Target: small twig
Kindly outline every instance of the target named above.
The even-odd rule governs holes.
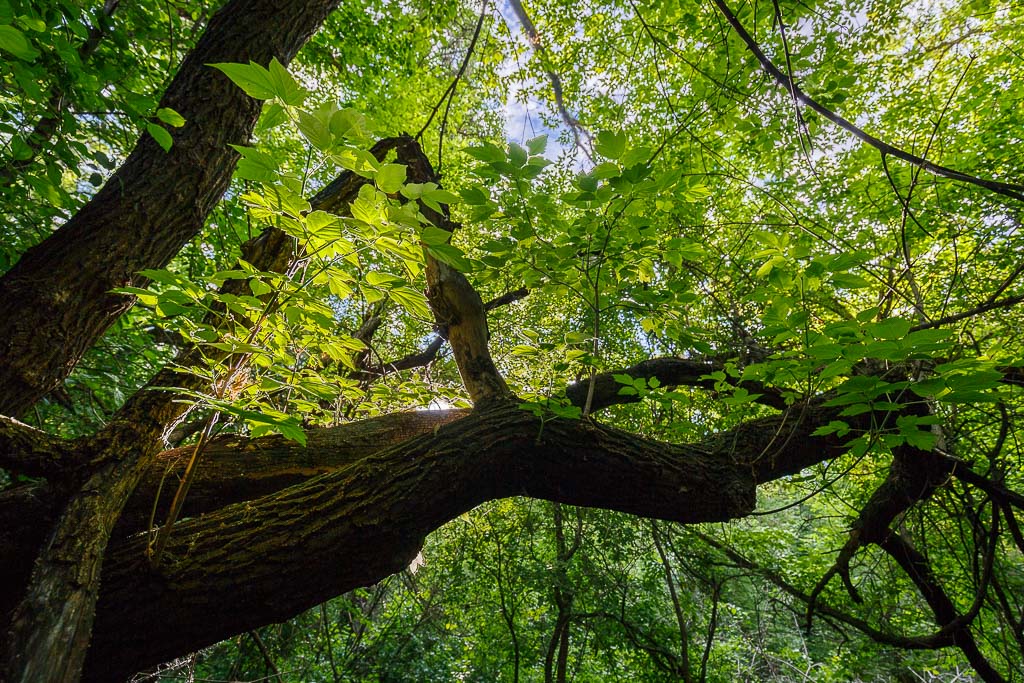
[[[575,144],[590,160],[592,156],[590,150],[584,143],[584,139],[589,142],[590,134],[575,116],[571,114],[565,104],[564,99],[561,78],[550,66],[550,60],[542,42],[539,33],[526,11],[520,0],[509,0],[508,4],[516,15],[530,43],[545,64],[545,72],[551,85],[556,107],[563,121],[573,134]]]
[[[990,311],[998,309],[1011,307],[1024,301],[1024,294],[1019,294],[994,301],[990,301],[963,312],[951,315],[914,326],[910,331],[916,331],[939,327],[981,314]]]
[[[446,89],[437,103],[432,109],[428,118],[424,125],[414,137],[416,140],[420,140],[422,136],[430,125],[433,119],[446,99],[453,98],[455,90],[459,82],[466,70],[471,57],[473,53],[482,28],[489,0],[484,0],[479,19],[473,36],[465,57],[455,77]],[[439,147],[439,158],[438,169],[440,169],[441,151]]]
[[[166,521],[157,533],[155,538],[147,547],[147,553],[151,566],[156,567],[158,564],[169,537],[171,529],[176,521],[182,509],[186,495],[194,479],[200,457],[211,436],[220,414],[216,411],[211,414],[205,427],[194,448],[182,479],[175,493]]]
[[[281,673],[271,657],[268,650],[262,640],[257,631],[251,629],[248,634],[259,650],[267,666],[272,673],[279,681],[282,680]],[[270,678],[272,676],[267,676],[266,678]]]

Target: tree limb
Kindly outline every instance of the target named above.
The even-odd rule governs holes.
[[[806,94],[793,80],[774,65],[728,7],[723,0],[713,0],[716,6],[759,62],[763,70],[788,91],[798,101],[885,155],[889,155],[910,163],[935,175],[978,186],[1007,197],[1024,201],[1024,185],[989,180],[980,178],[945,167],[891,145],[867,133],[849,121],[821,104]]]
[[[160,103],[181,113],[187,124],[175,131],[173,148],[165,153],[150,136],[144,136],[123,165],[93,199],[55,233],[28,252],[0,280],[0,411],[16,416],[64,379],[84,352],[134,301],[110,290],[126,285],[144,283],[140,269],[163,266],[202,226],[207,215],[227,188],[238,156],[228,143],[245,143],[252,131],[262,106],[207,64],[253,60],[266,65],[273,57],[286,64],[334,7],[338,0],[315,0],[284,5],[266,0],[232,0],[216,13],[166,91]],[[77,680],[89,645],[101,570],[109,535],[127,498],[156,451],[155,438],[145,438],[148,431],[172,421],[181,411],[154,398],[155,392],[143,390],[85,450],[96,461],[66,505],[39,554],[28,590],[12,617],[1,664],[9,683]]]
[[[58,476],[66,473],[68,469],[74,469],[83,465],[83,461],[74,459],[74,449],[66,442],[12,418],[0,414],[0,467],[11,472],[36,477]]]
[[[481,298],[465,276],[450,265],[433,256],[429,250],[425,248],[427,298],[435,317],[439,333],[449,341],[466,390],[475,404],[509,398],[511,393],[493,361],[488,348],[489,335],[485,309]],[[426,156],[415,140],[409,140],[398,147],[398,160],[408,166],[408,180],[419,183],[434,182],[438,180]],[[428,207],[421,202],[421,212],[434,225],[450,233],[454,227],[447,216]]]
[[[368,368],[357,373],[357,377],[363,379],[371,379],[393,373],[425,366],[434,361],[441,349],[447,341],[444,335],[438,334],[420,351],[405,356],[399,359]],[[486,313],[500,307],[519,300],[528,295],[529,291],[526,287],[508,292],[483,304]]]
[[[715,390],[718,383],[715,379],[705,378],[712,373],[723,370],[724,364],[714,361],[665,357],[642,361],[628,368],[597,374],[593,378],[570,385],[566,388],[566,395],[574,405],[583,406],[592,381],[594,386],[594,393],[591,405],[593,411],[614,405],[637,402],[643,399],[638,395],[622,395],[618,392],[625,386],[613,377],[622,374],[635,378],[656,379],[665,387],[689,386]],[[744,386],[751,388],[752,393],[761,393],[757,402],[782,410],[786,409],[787,404],[778,390],[754,382],[745,382]]]
[[[94,677],[104,678],[202,646],[232,633],[284,618],[353,587],[370,584],[407,565],[429,531],[486,500],[514,495],[526,495],[575,505],[594,506],[687,523],[743,516],[753,508],[753,488],[760,473],[772,480],[807,462],[827,460],[845,452],[845,445],[833,437],[807,437],[814,426],[778,416],[753,421],[745,430],[682,446],[653,442],[588,421],[540,420],[515,405],[500,403],[297,486],[178,524],[167,551],[170,559],[157,577],[138,567],[144,538],[134,537],[112,547],[106,578],[106,594],[94,644]],[[153,613],[161,614],[160,624],[141,631],[131,624],[151,622]],[[782,438],[747,439],[757,429]],[[804,414],[820,420],[835,415],[813,412]],[[779,449],[765,455],[765,442]],[[212,620],[211,611],[225,616]]]
[[[127,670],[195,649],[226,635],[228,629],[243,630],[283,618],[352,587],[373,582],[405,565],[429,531],[485,500],[512,495],[528,495],[571,504],[601,507],[685,522],[744,516],[753,507],[753,485],[794,473],[808,465],[838,457],[847,449],[836,436],[810,437],[815,428],[834,418],[838,409],[812,408],[750,421],[739,428],[685,447],[653,442],[588,421],[540,420],[516,406],[502,403],[437,428],[462,413],[403,413],[334,429],[310,431],[307,449],[277,437],[251,440],[231,436],[213,443],[221,452],[201,469],[188,502],[194,515],[237,499],[234,505],[176,525],[166,552],[167,562],[154,574],[143,561],[144,536],[112,541],[103,589],[115,596],[104,604],[121,605],[96,632],[97,659]],[[1,575],[23,577],[40,534],[31,534],[53,510],[37,495],[13,500],[0,493],[0,521],[16,519],[18,528],[2,530],[5,552]],[[136,519],[147,519],[152,489],[163,470],[154,466],[129,509]],[[362,455],[373,443],[417,433],[421,435],[369,456]],[[304,483],[267,494],[267,490],[303,479]],[[166,635],[153,630],[154,620],[166,625]],[[266,581],[264,598],[254,588],[262,581]],[[136,635],[150,645],[123,641]],[[255,601],[230,610],[237,599]],[[215,625],[209,617],[212,612],[224,615]],[[301,572],[294,581],[281,572]],[[335,557],[347,558],[339,571]],[[239,468],[254,474],[237,478]],[[249,622],[236,622],[243,611]],[[327,469],[332,473],[307,479]]]
[[[515,405],[499,403],[436,430],[381,451],[331,473],[254,501],[237,504],[200,518],[179,523],[165,553],[167,562],[156,575],[139,566],[146,538],[137,535],[111,549],[90,661],[90,677],[108,679],[224,638],[231,633],[280,620],[351,588],[372,583],[409,564],[428,532],[486,500],[523,495],[577,505],[600,507],[685,522],[722,520],[747,514],[754,506],[754,482],[743,452],[714,453],[697,446],[678,446],[649,441],[587,421],[542,421]],[[131,625],[155,622],[143,629]]]

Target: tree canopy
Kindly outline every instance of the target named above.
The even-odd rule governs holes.
[[[373,0],[95,2],[0,0],[0,504],[2,681],[122,681],[143,670],[161,678],[319,680],[1024,680],[1024,462],[1017,430],[1024,373],[1021,209],[1024,205],[1024,6],[1003,0],[799,2],[436,2]]]

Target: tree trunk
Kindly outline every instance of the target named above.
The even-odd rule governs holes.
[[[263,0],[234,0],[219,11],[167,90],[160,105],[178,110],[188,122],[174,134],[174,145],[168,154],[145,135],[129,158],[93,200],[55,234],[26,253],[0,284],[0,411],[18,415],[69,374],[79,357],[132,302],[108,290],[129,284],[141,284],[137,270],[164,265],[198,231],[230,181],[237,155],[227,144],[247,141],[261,107],[208,63],[252,60],[265,64],[274,56],[286,64],[327,16],[338,0],[280,3]],[[4,675],[9,682],[77,681],[88,649],[103,557],[109,536],[123,506],[157,448],[132,421],[154,426],[167,420],[173,410],[144,396],[135,408],[85,448],[93,466],[71,496],[38,558],[27,594],[14,615],[6,649]]]
[[[167,153],[146,133],[125,162],[90,202],[48,239],[28,250],[0,282],[0,414],[19,417],[37,400],[56,387],[100,336],[134,302],[130,297],[109,293],[114,288],[145,283],[138,270],[163,267],[203,226],[205,219],[228,186],[239,154],[227,145],[247,143],[262,107],[208,63],[254,61],[266,65],[273,56],[287,64],[339,0],[311,0],[283,3],[270,0],[232,0],[215,15],[193,52],[185,59],[159,105],[177,110],[186,120],[184,127],[171,131],[175,143]]]

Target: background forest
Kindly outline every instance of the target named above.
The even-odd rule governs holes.
[[[6,681],[148,680],[183,681],[1024,681],[1024,452],[1021,443],[1024,308],[1024,4],[1007,0],[670,0],[512,1],[344,0],[340,2],[0,0],[0,414],[0,569]],[[69,652],[66,670],[32,668]]]

